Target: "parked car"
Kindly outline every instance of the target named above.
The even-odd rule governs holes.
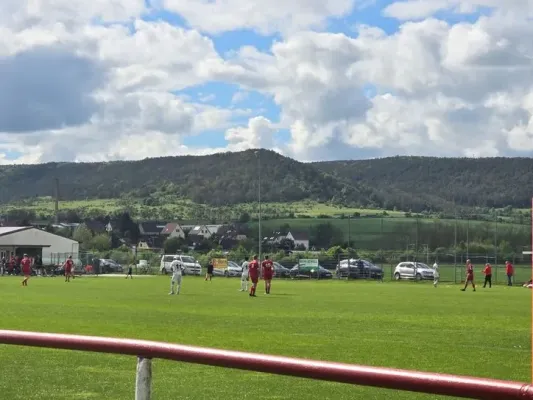
[[[228,261],[227,266],[227,267],[222,269],[216,268],[212,271],[214,276],[235,277],[240,277],[242,274],[242,268],[236,262],[232,261]]]
[[[290,271],[290,276],[292,279],[309,278],[332,279],[333,275],[330,271],[326,269],[321,266],[318,267],[318,272],[315,267],[307,266],[303,266],[295,265]]]
[[[240,277],[242,274],[242,269],[240,265],[233,261],[228,261],[228,266],[225,271],[225,276],[230,277]]]
[[[164,255],[161,257],[160,268],[160,273],[166,274],[171,272],[170,266],[173,261],[176,256],[180,262],[181,261],[184,267],[183,274],[186,275],[202,275],[202,269],[200,264],[193,257],[185,255]]]
[[[274,267],[274,277],[279,278],[286,278],[291,276],[291,271],[290,269],[283,266],[277,262],[275,262],[273,263]]]
[[[427,265],[423,263],[417,262],[400,262],[396,267],[393,275],[396,280],[406,279],[425,280],[434,280],[434,270]]]
[[[111,259],[100,259],[100,273],[104,274],[109,273],[121,273],[123,272],[123,268],[120,264],[115,261]]]
[[[383,280],[384,273],[381,268],[366,260],[360,259],[347,259],[345,260],[341,260],[336,269],[336,273],[339,278],[360,279],[371,278],[369,279]]]

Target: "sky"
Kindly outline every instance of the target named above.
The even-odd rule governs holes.
[[[419,155],[452,157],[533,156],[533,1],[529,0],[269,0],[1,0],[0,5],[0,164],[29,164],[56,161],[94,162],[192,154],[200,155],[257,148],[271,149],[301,161],[372,158],[399,155]]]

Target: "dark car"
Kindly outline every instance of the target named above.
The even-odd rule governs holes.
[[[104,274],[121,273],[123,272],[123,267],[115,261],[110,259],[100,259],[100,273]]]
[[[360,279],[371,279],[382,280],[384,275],[383,270],[379,267],[366,260],[358,259],[350,259],[348,260],[342,260],[337,266],[336,273],[339,278]]]
[[[290,277],[293,279],[309,278],[330,279],[334,276],[330,271],[326,269],[321,266],[318,267],[318,272],[315,267],[307,266],[303,266],[295,265],[290,271]]]
[[[274,277],[279,278],[287,278],[291,276],[291,270],[287,268],[276,262],[273,263],[274,267]]]

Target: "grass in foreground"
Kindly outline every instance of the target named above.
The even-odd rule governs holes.
[[[238,291],[240,280],[220,278],[207,283],[198,278],[185,277],[181,296],[168,296],[169,279],[161,277],[138,278],[133,280],[100,277],[76,279],[68,285],[60,278],[32,278],[29,288],[21,288],[17,278],[0,278],[3,306],[1,320],[1,328],[137,338],[326,360],[525,381],[530,379],[531,359],[530,320],[531,290],[501,286],[462,293],[457,285],[443,285],[436,289],[427,284],[325,281],[274,281],[272,295],[253,299]],[[135,358],[129,357],[7,346],[0,346],[0,392],[5,399],[132,399],[135,377]],[[238,398],[271,399],[435,399],[440,397],[384,390],[156,360],[154,364],[153,399],[225,399]]]

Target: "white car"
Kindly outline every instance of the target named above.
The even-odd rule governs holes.
[[[434,270],[427,265],[423,263],[417,262],[409,262],[400,262],[396,267],[394,271],[394,276],[395,280],[407,279],[422,280],[434,280]]]
[[[160,266],[160,272],[165,274],[170,272],[170,266],[176,256],[180,262],[181,261],[184,267],[183,275],[201,275],[202,271],[201,266],[193,257],[185,255],[163,255],[161,259]]]

